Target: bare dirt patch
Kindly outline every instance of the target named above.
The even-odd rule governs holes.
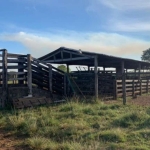
[[[150,95],[145,95],[141,96],[137,96],[137,98],[130,98],[128,99],[127,97],[126,104],[140,105],[138,106],[150,107]],[[104,101],[105,104],[119,104],[123,103],[123,100],[121,99],[119,100],[112,100]]]
[[[22,144],[24,141],[24,139],[22,138],[16,137],[10,133],[6,131],[3,131],[5,130],[0,128],[0,150],[28,150],[30,149],[25,146],[22,146]]]
[[[146,95],[144,96],[138,96],[137,98],[129,100],[130,103],[133,104],[142,106],[146,106],[149,107],[150,105],[150,95]],[[128,102],[128,101],[127,100],[127,102]]]

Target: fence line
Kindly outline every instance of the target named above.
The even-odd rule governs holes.
[[[55,94],[60,95],[64,95],[66,90],[65,88],[66,83],[64,83],[65,81],[65,73],[62,71],[56,68],[51,65],[48,65],[43,62],[36,59],[31,56],[30,54],[26,55],[15,54],[7,53],[7,50],[1,50],[0,61],[2,65],[0,67],[1,71],[0,76],[0,85],[2,88],[2,95],[0,105],[0,107],[4,107],[8,100],[8,88],[11,87],[18,87],[23,86],[28,87],[28,96],[32,96],[32,87],[35,86],[44,90],[46,90],[51,93],[49,94],[52,96]]]

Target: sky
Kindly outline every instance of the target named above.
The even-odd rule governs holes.
[[[65,47],[101,53],[116,56],[141,60],[142,51],[148,49],[150,46],[150,0],[80,0],[0,0],[0,48],[4,48],[12,53],[31,54],[37,58],[51,52],[56,49],[62,46]]]

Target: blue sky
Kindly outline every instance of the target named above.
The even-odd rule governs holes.
[[[78,49],[89,51],[93,51],[122,57],[127,57],[135,59],[140,59],[142,51],[150,47],[150,1],[148,0],[76,0],[6,0],[0,0],[0,48],[6,48],[9,52],[18,53],[31,53],[34,57],[38,57],[48,53],[60,47],[61,46]]]

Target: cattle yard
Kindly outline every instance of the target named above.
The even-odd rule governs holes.
[[[115,100],[119,98],[123,98],[123,104],[126,104],[126,97],[130,96],[135,97],[138,95],[141,95],[145,93],[149,93],[150,87],[150,63],[129,59],[111,56],[102,54],[71,49],[62,47],[46,55],[39,58],[34,58],[29,54],[25,55],[8,53],[6,49],[0,50],[0,71],[0,92],[1,96],[0,101],[0,107],[5,107],[9,103],[13,104],[16,108],[20,108],[29,107],[42,104],[47,104],[52,103],[56,101],[63,101],[65,97],[71,97],[75,95],[86,98],[89,97],[95,97],[95,99],[101,98],[106,99],[113,99]],[[73,65],[80,66],[85,66],[87,69],[69,72],[69,67]],[[67,72],[64,72],[54,67],[53,64],[65,64],[67,67]]]

